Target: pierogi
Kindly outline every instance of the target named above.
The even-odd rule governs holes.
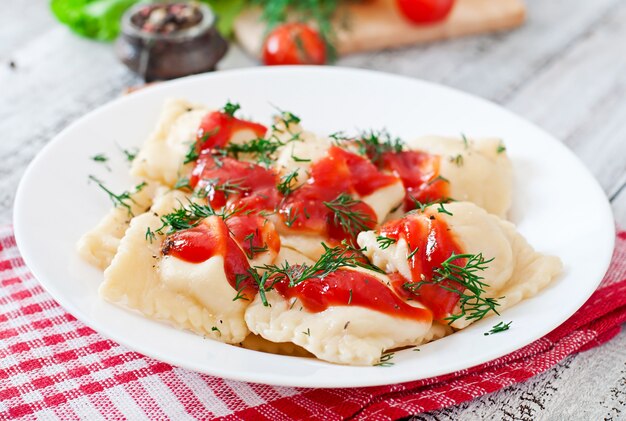
[[[502,140],[424,137],[405,142],[384,132],[368,131],[355,136],[321,135],[305,130],[298,116],[280,110],[268,126],[236,116],[240,106],[229,102],[219,110],[181,100],[170,100],[165,104],[156,127],[135,158],[130,171],[138,187],[116,197],[117,206],[78,242],[78,254],[105,273],[99,292],[105,300],[144,315],[215,340],[264,352],[315,358],[334,363],[366,366],[378,364],[385,353],[401,348],[417,346],[453,333],[477,320],[502,311],[538,293],[556,279],[562,268],[558,258],[537,253],[506,219],[512,200],[512,167]]]

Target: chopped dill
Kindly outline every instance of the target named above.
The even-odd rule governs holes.
[[[434,270],[430,281],[424,279],[417,282],[408,282],[403,285],[404,288],[418,294],[421,286],[427,284],[439,285],[443,289],[458,294],[459,298],[460,313],[451,315],[445,319],[451,324],[458,319],[465,318],[469,320],[480,320],[492,311],[499,315],[496,308],[499,304],[496,298],[484,297],[486,284],[478,273],[483,272],[494,259],[485,260],[482,254],[453,254]],[[453,262],[464,258],[466,261],[463,267]]]
[[[107,193],[110,199],[115,207],[124,207],[128,212],[129,216],[134,216],[131,203],[136,203],[132,198],[132,194],[140,192],[147,184],[145,181],[135,186],[134,192],[125,191],[120,194],[116,194],[106,187],[103,184],[99,179],[92,175],[88,175],[88,179],[96,183],[101,189]]]
[[[509,330],[510,326],[512,323],[512,321],[505,323],[501,321],[492,327],[490,331],[484,333],[484,336],[487,336],[502,332]]]
[[[388,247],[397,242],[397,240],[395,239],[384,236],[377,236],[376,239],[380,249],[383,250],[387,249]]]
[[[394,358],[394,354],[393,352],[389,353],[384,353],[384,351],[381,355],[380,361],[374,365],[376,366],[385,367],[389,367],[394,365],[394,362],[390,361]]]
[[[369,230],[374,223],[370,216],[362,211],[354,208],[363,202],[359,200],[355,200],[349,195],[345,193],[341,193],[337,198],[329,202],[323,202],[324,205],[334,213],[333,219],[335,224],[339,226],[348,234],[355,239],[360,231]]]

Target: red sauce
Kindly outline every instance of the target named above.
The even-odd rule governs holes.
[[[404,151],[396,153],[388,152],[383,154],[383,167],[391,171],[402,180],[406,193],[404,204],[404,211],[415,209],[415,204],[412,198],[422,203],[426,203],[449,197],[449,184],[446,179],[439,178],[440,172],[440,157],[423,152],[417,151]]]
[[[276,186],[279,178],[274,171],[252,163],[244,162],[228,157],[216,157],[208,150],[201,153],[192,172],[190,179],[190,186],[197,190],[202,189],[206,191],[208,201],[216,209],[225,206],[228,200],[230,207],[242,209],[252,209],[257,210],[274,209],[280,199]]]
[[[222,256],[224,260],[224,271],[231,286],[236,290],[241,290],[249,300],[256,294],[257,286],[248,271],[250,267],[243,250],[229,233],[228,227],[220,217],[211,216],[195,227],[169,235],[164,242],[162,251],[164,255],[170,255],[191,263],[201,263],[215,256]]]
[[[333,202],[340,194],[345,193],[352,196],[366,196],[383,187],[397,182],[397,178],[380,172],[369,160],[347,151],[338,147],[330,147],[327,156],[319,160],[311,166],[310,175],[305,185],[299,188],[286,198],[280,210],[284,222],[294,230],[321,234],[332,240],[354,239],[346,229],[336,222],[334,217],[335,213],[323,202]],[[366,204],[362,202],[348,208],[353,212],[361,212],[361,219],[369,230],[376,226],[377,218],[372,208]]]
[[[388,222],[379,229],[381,235],[398,240],[402,238],[406,240],[409,248],[409,253],[419,247],[418,251],[409,259],[409,266],[411,270],[411,282],[420,282],[423,274],[425,282],[432,280],[434,269],[438,267],[454,253],[459,254],[463,253],[446,223],[440,218],[421,213],[408,215],[400,220]],[[454,309],[459,300],[458,294],[444,289],[439,285],[431,284],[425,284],[412,293],[402,286],[408,281],[398,273],[391,275],[392,283],[397,292],[408,298],[417,295],[420,301],[432,311],[435,319],[442,319],[449,315]],[[444,281],[446,286],[459,288],[458,284],[448,281]],[[455,264],[463,264],[462,259],[458,259]]]
[[[251,130],[258,137],[264,136],[267,131],[266,127],[260,124],[249,121],[239,119],[221,111],[214,111],[205,115],[201,122],[197,132],[197,138],[199,146],[199,151],[225,147],[236,132],[243,130]]]
[[[289,287],[287,280],[278,282],[273,286],[285,299],[297,298],[300,305],[310,312],[321,312],[333,306],[360,306],[384,313],[394,317],[399,317],[429,322],[433,319],[430,310],[411,306],[399,297],[388,287],[377,278],[368,274],[352,270],[340,269],[322,278],[310,278],[293,287]]]
[[[281,244],[279,236],[275,229],[274,224],[265,218],[257,215],[247,215],[234,215],[226,220],[226,225],[230,231],[231,235],[236,239],[248,258],[252,258],[256,255],[265,251],[275,254],[279,252]]]

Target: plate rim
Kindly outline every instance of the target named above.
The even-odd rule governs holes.
[[[463,91],[433,82],[411,77],[366,69],[360,69],[344,67],[292,66],[275,66],[273,67],[258,67],[220,71],[215,73],[195,75],[147,87],[138,92],[116,98],[79,117],[53,137],[37,154],[28,166],[19,183],[13,206],[13,224],[16,243],[24,262],[35,278],[61,307],[82,322],[102,335],[129,349],[159,361],[163,361],[171,365],[210,375],[241,381],[265,384],[276,386],[344,388],[376,386],[400,383],[431,378],[472,368],[509,354],[526,346],[542,337],[562,324],[580,309],[597,288],[609,268],[615,241],[615,227],[612,209],[604,192],[596,178],[578,157],[561,141],[530,121],[491,101]],[[19,211],[27,196],[26,187],[33,171],[45,156],[65,135],[83,122],[111,108],[133,96],[148,96],[154,91],[193,81],[240,75],[245,76],[252,73],[282,73],[280,72],[345,73],[358,73],[373,77],[393,79],[407,83],[426,86],[464,97],[472,101],[477,101],[488,107],[495,108],[509,117],[539,132],[560,149],[559,153],[567,154],[575,161],[596,192],[606,199],[602,203],[604,215],[609,221],[606,227],[607,247],[611,252],[605,254],[603,262],[598,263],[596,279],[590,282],[589,294],[580,295],[573,310],[559,317],[558,323],[545,325],[535,330],[535,334],[527,336],[523,344],[519,344],[499,352],[499,356],[486,358],[475,358],[471,365],[464,364],[453,370],[446,369],[426,377],[406,375],[402,378],[391,381],[382,376],[380,381],[349,379],[322,380],[306,378],[302,381],[284,374],[275,374],[270,378],[266,378],[261,374],[253,374],[223,370],[218,366],[200,366],[180,360],[173,361],[169,358],[165,358],[157,352],[134,343],[130,344],[121,336],[92,320],[63,295],[55,286],[55,282],[48,279],[36,262],[36,257],[30,255],[26,243],[25,225]]]

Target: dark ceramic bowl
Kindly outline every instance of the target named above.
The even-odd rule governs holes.
[[[226,53],[228,44],[218,32],[215,26],[216,19],[214,13],[207,5],[200,3],[194,3],[202,15],[202,19],[193,26],[168,33],[150,32],[144,30],[133,22],[133,16],[146,7],[146,4],[138,4],[127,10],[123,16],[121,33],[116,42],[115,49],[117,57],[131,69],[143,77],[146,81],[165,80],[215,70],[215,66]]]

